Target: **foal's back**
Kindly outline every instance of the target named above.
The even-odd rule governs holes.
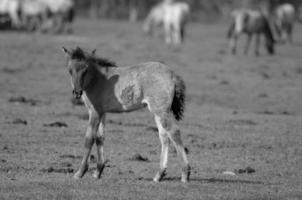
[[[173,72],[165,65],[161,63],[157,62],[147,62],[132,66],[108,68],[106,74],[108,82],[102,84],[107,84],[106,94],[103,94],[103,96],[111,96],[118,101],[112,106],[110,102],[103,102],[108,112],[119,112],[135,110],[140,108],[147,104],[150,110],[156,110],[159,108],[165,107],[166,109],[170,108],[173,98],[175,85]]]

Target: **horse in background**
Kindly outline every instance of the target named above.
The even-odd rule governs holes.
[[[257,10],[240,9],[232,11],[231,16],[232,20],[227,33],[227,36],[230,41],[230,46],[232,54],[236,54],[237,42],[241,34],[247,34],[247,38],[245,46],[244,53],[247,54],[249,49],[250,43],[254,34],[256,36],[255,43],[255,55],[259,55],[260,36],[263,35],[265,39],[265,45],[267,50],[269,54],[274,54],[274,48],[275,42],[268,18],[264,14]]]
[[[291,4],[287,3],[277,6],[273,14],[273,24],[279,41],[282,42],[288,41],[290,43],[294,42],[293,41],[293,30],[296,16],[296,12],[294,6]]]
[[[157,27],[163,26],[164,10],[163,6],[163,2],[161,2],[152,7],[152,8],[146,18],[143,25],[143,31],[148,34],[153,34],[154,29]]]
[[[185,28],[188,18],[190,12],[190,8],[188,4],[184,2],[165,1],[156,5],[152,8],[145,21],[143,26],[143,30],[149,34],[155,27],[159,26],[163,26],[165,34],[165,40],[166,44],[172,44],[177,45],[181,44],[184,40],[185,34]]]
[[[123,67],[118,67],[113,62],[95,56],[95,50],[91,53],[85,52],[80,47],[73,50],[69,50],[63,47],[63,50],[67,58],[67,68],[70,75],[73,91],[75,98],[82,98],[88,110],[89,116],[89,124],[86,132],[85,141],[85,152],[79,170],[75,173],[74,178],[78,179],[83,177],[88,169],[88,162],[93,144],[96,144],[97,156],[97,166],[93,176],[96,178],[100,178],[106,163],[103,153],[105,121],[105,117],[106,113],[119,113],[132,111],[147,107],[154,116],[158,129],[161,146],[160,167],[153,180],[157,182],[162,180],[166,173],[168,158],[168,150],[170,141],[174,144],[179,158],[182,164],[181,169],[182,169],[181,182],[187,182],[190,174],[190,167],[181,138],[181,133],[177,123],[183,116],[185,100],[185,85],[184,81],[164,64],[156,62],[141,63],[133,66]]]
[[[22,25],[22,27],[28,31],[32,32],[33,31],[42,31],[43,24],[47,22],[48,19],[49,21],[50,11],[47,5],[43,2],[39,0],[22,0],[21,2],[20,9],[20,13]]]
[[[11,24],[12,28],[19,29],[21,28],[21,20],[19,15],[20,13],[20,0],[0,0],[0,15],[4,16],[8,16],[8,17],[11,22]]]
[[[71,33],[72,31],[72,24],[74,19],[75,11],[75,5],[74,0],[39,0],[47,5],[50,12],[51,18],[51,20],[48,20],[44,25],[44,29],[47,30],[53,29],[51,30],[56,33],[60,33],[64,32]]]

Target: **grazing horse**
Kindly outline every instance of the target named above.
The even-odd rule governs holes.
[[[146,18],[143,25],[143,30],[145,33],[152,34],[155,28],[163,25],[163,19],[164,13],[163,2],[159,3],[152,8]]]
[[[21,26],[21,21],[19,16],[20,6],[20,1],[18,0],[0,0],[0,14],[3,15],[8,15],[11,21],[12,27],[15,28],[19,29]]]
[[[173,44],[177,45],[183,42],[185,35],[185,28],[190,10],[190,8],[188,4],[184,2],[171,2],[162,2],[153,7],[150,12],[145,21],[143,28],[144,32],[151,32],[154,27],[163,25],[165,33],[165,40],[167,44]]]
[[[148,106],[149,111],[154,114],[156,124],[158,128],[161,145],[160,168],[153,180],[156,182],[162,180],[166,173],[168,158],[168,146],[170,140],[174,145],[182,164],[182,170],[181,181],[185,182],[189,180],[190,168],[181,138],[181,134],[176,121],[181,119],[184,111],[185,87],[183,80],[165,65],[157,62],[149,62],[127,67],[118,67],[113,63],[105,59],[99,58],[94,55],[95,50],[91,53],[86,52],[79,48],[72,50],[68,50],[63,47],[63,50],[67,56],[67,67],[70,74],[73,91],[75,98],[82,98],[88,110],[89,116],[89,124],[86,132],[85,143],[86,152],[84,156],[79,170],[75,173],[74,178],[78,179],[83,177],[88,168],[88,159],[94,142],[97,148],[97,167],[93,176],[99,179],[105,166],[105,162],[103,154],[105,119],[105,113],[116,113],[127,112],[143,108]]]
[[[50,12],[47,5],[43,2],[39,0],[22,0],[21,2],[20,9],[20,13],[22,22],[22,26],[27,30],[30,31],[41,30],[44,23],[48,20]]]
[[[74,19],[75,11],[74,5],[75,6],[74,0],[38,0],[44,2],[48,7],[52,16],[52,20],[46,25],[45,26],[46,30],[52,27],[54,32],[60,33],[65,31],[69,33],[72,32],[72,23]]]
[[[294,6],[291,4],[287,3],[285,4],[279,5],[276,9],[274,15],[274,26],[276,30],[279,40],[280,41],[286,41],[286,40],[290,43],[292,43],[292,34],[294,26],[296,15]]]
[[[242,9],[240,10],[235,10],[231,13],[232,21],[229,28],[227,35],[230,41],[230,45],[232,53],[236,55],[237,41],[239,37],[243,33],[247,35],[247,39],[244,51],[245,54],[247,54],[249,49],[250,44],[253,35],[256,35],[255,52],[256,55],[259,55],[259,50],[260,36],[264,34],[265,40],[266,48],[269,54],[274,54],[274,46],[275,42],[271,28],[268,20],[266,16],[259,11],[253,10]]]

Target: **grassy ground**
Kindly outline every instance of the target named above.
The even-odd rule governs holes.
[[[260,57],[255,57],[251,51],[247,57],[242,54],[242,42],[237,56],[233,56],[228,53],[225,37],[226,25],[220,24],[190,24],[188,28],[188,37],[184,46],[177,49],[168,49],[161,38],[151,38],[143,35],[139,24],[111,21],[92,21],[78,20],[75,25],[75,34],[69,36],[33,35],[11,32],[1,32],[0,61],[0,199],[214,199],[238,199],[251,200],[282,199],[295,200],[302,199],[302,146],[302,100],[302,56],[302,27],[298,26],[295,31],[295,45],[278,45],[276,56],[268,56],[263,50]],[[190,183],[184,185],[180,181],[180,169],[173,147],[170,152],[168,174],[167,178],[161,183],[153,183],[152,179],[158,168],[160,147],[152,115],[145,110],[124,114],[109,114],[107,118],[105,149],[106,156],[109,161],[100,181],[93,179],[90,170],[82,180],[77,181],[72,179],[73,173],[79,165],[83,150],[84,134],[87,121],[86,107],[75,107],[70,103],[71,91],[68,74],[65,68],[65,59],[60,46],[72,47],[79,46],[89,50],[97,48],[97,54],[115,61],[120,65],[129,65],[146,61],[160,61],[165,63],[184,78],[187,86],[187,100],[185,118],[180,124],[184,142],[189,151],[189,156],[193,169]],[[130,159],[137,153],[149,159],[144,162]],[[48,126],[54,122],[64,122],[67,127]],[[239,173],[248,167],[253,169],[255,173]],[[235,172],[235,176],[222,174],[225,170]],[[92,157],[90,167],[95,169],[95,163]]]

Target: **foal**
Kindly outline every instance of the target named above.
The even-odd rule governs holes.
[[[266,48],[269,54],[274,54],[274,46],[275,42],[272,31],[270,27],[269,22],[266,16],[259,11],[255,10],[250,10],[242,9],[240,10],[235,10],[231,13],[232,21],[228,31],[227,36],[230,41],[230,47],[233,54],[236,54],[237,42],[239,36],[243,33],[247,35],[247,39],[244,51],[245,54],[247,54],[249,49],[250,44],[253,35],[256,35],[255,50],[255,55],[259,55],[260,36],[264,34]]]
[[[161,180],[165,175],[168,159],[168,151],[169,139],[173,143],[177,151],[179,158],[182,163],[182,170],[181,181],[186,183],[189,178],[190,172],[190,168],[181,138],[181,134],[176,121],[181,119],[184,111],[185,87],[183,80],[165,65],[157,62],[150,62],[128,67],[118,67],[113,63],[105,59],[98,58],[92,53],[88,53],[79,48],[72,50],[68,50],[63,47],[63,50],[67,56],[68,60],[67,67],[71,77],[73,93],[76,98],[82,98],[89,112],[89,124],[86,132],[85,143],[86,154],[85,153],[79,170],[75,173],[74,178],[78,179],[84,176],[88,168],[88,159],[94,142],[97,147],[97,168],[93,175],[96,178],[100,178],[105,165],[103,153],[105,118],[105,114],[109,112],[119,113],[133,111],[147,106],[150,112],[154,114],[156,124],[158,128],[161,145],[160,168],[153,180],[157,182]]]

